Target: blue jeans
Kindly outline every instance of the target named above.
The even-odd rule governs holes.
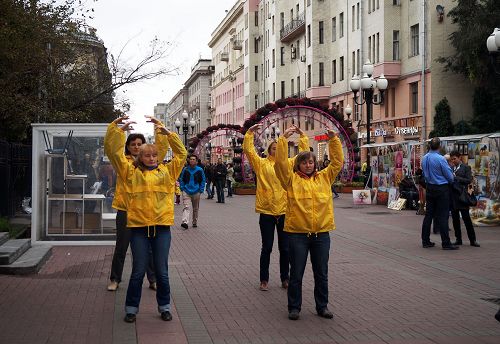
[[[426,213],[422,225],[422,232],[421,234],[422,244],[430,243],[430,233],[431,223],[434,222],[434,228],[440,232],[442,244],[443,247],[451,245],[448,231],[449,205],[449,194],[450,190],[448,184],[440,185],[427,184],[426,189]]]
[[[211,186],[212,182],[209,180],[208,179],[206,183],[206,187],[207,197],[209,198],[213,198],[213,190]]]
[[[130,244],[133,258],[131,275],[127,291],[125,309],[127,314],[134,314],[138,313],[142,290],[142,285],[144,277],[148,264],[150,246],[152,251],[157,283],[157,290],[156,295],[159,312],[170,311],[170,291],[168,271],[168,258],[171,240],[170,226],[150,226],[149,229],[146,227],[134,228],[130,229],[131,233]]]
[[[289,258],[288,237],[288,233],[283,231],[285,215],[282,215],[277,217],[272,215],[264,214],[260,214],[259,222],[262,240],[262,245],[260,259],[260,281],[269,281],[269,270],[270,258],[273,246],[274,238],[274,230],[276,226],[278,237],[278,247],[280,255],[279,259],[280,263],[280,273],[281,281],[289,280]]]
[[[290,260],[290,280],[288,290],[288,311],[296,310],[300,312],[302,301],[302,281],[309,251],[314,277],[314,295],[316,306],[316,311],[320,312],[327,308],[328,300],[328,266],[330,246],[330,236],[328,232],[314,234],[298,233],[288,233],[289,240]]]

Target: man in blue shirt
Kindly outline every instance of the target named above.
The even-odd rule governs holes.
[[[440,146],[440,138],[433,138],[430,142],[430,151],[426,154],[422,160],[422,169],[426,184],[426,214],[423,221],[421,238],[423,247],[426,248],[435,247],[434,243],[430,241],[430,230],[432,221],[434,221],[435,228],[440,231],[442,244],[442,248],[446,250],[455,250],[459,247],[451,244],[448,231],[448,221],[450,206],[450,185],[454,180],[454,175],[447,161],[438,151]]]
[[[200,197],[204,191],[205,185],[205,175],[203,169],[197,165],[198,161],[198,157],[191,153],[188,157],[188,165],[182,171],[179,179],[180,183],[180,187],[182,194],[182,199],[184,207],[183,210],[181,227],[184,229],[188,229],[188,223],[190,215],[190,202],[193,209],[192,227],[197,227],[198,214]]]

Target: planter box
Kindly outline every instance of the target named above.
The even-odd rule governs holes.
[[[255,195],[256,193],[256,189],[254,188],[235,188],[233,191],[234,194],[239,195]]]
[[[362,190],[365,188],[361,186],[342,186],[340,190],[337,191],[341,193],[346,193],[351,194],[353,190]]]

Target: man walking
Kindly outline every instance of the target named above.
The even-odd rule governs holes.
[[[188,166],[185,167],[181,173],[180,178],[180,187],[182,192],[183,210],[181,227],[186,230],[187,229],[190,215],[190,206],[192,206],[192,226],[197,227],[198,214],[200,197],[204,190],[205,184],[205,175],[202,168],[197,165],[198,159],[196,155],[190,154],[188,157]]]
[[[469,212],[469,205],[465,204],[460,201],[460,195],[465,192],[468,192],[468,187],[473,178],[471,169],[467,164],[462,163],[460,154],[457,150],[450,153],[450,162],[451,162],[455,179],[452,190],[452,200],[453,204],[452,211],[452,218],[456,241],[453,245],[462,245],[462,241],[460,221],[460,214],[463,219],[471,246],[476,247],[480,247],[476,240],[476,236]]]
[[[439,154],[440,138],[432,138],[430,142],[430,150],[424,157],[422,161],[422,167],[424,176],[426,183],[426,214],[423,221],[421,237],[423,248],[435,247],[434,243],[430,241],[430,231],[431,223],[434,221],[435,226],[440,232],[443,250],[456,250],[459,246],[452,245],[450,241],[448,230],[448,219],[450,207],[450,185],[454,180],[454,176],[450,167],[444,157]]]
[[[213,167],[212,163],[211,163],[207,161],[207,162],[204,169],[206,180],[206,185],[207,199],[213,199],[213,190],[211,185],[213,180]]]
[[[217,164],[214,169],[214,174],[216,186],[217,198],[217,203],[224,203],[224,189],[226,182],[227,169],[221,158],[219,158]]]

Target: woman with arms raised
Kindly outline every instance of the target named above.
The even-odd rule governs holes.
[[[327,129],[329,154],[331,162],[325,169],[317,172],[317,159],[313,152],[308,151],[299,153],[295,159],[294,165],[290,166],[288,162],[288,138],[296,129],[291,126],[279,139],[277,144],[275,170],[277,176],[286,192],[287,202],[284,230],[288,234],[290,263],[290,281],[288,289],[288,316],[290,320],[297,320],[301,311],[302,295],[302,280],[309,252],[314,276],[314,294],[317,314],[322,317],[331,319],[334,315],[328,309],[328,265],[330,246],[330,240],[329,231],[335,229],[331,186],[342,167],[344,158],[341,144],[339,139],[333,130]]]
[[[170,226],[174,224],[173,198],[176,181],[184,165],[187,154],[186,150],[177,134],[171,132],[161,124],[156,124],[156,128],[160,134],[165,136],[174,153],[174,158],[168,163],[158,163],[158,154],[159,148],[152,144],[141,145],[137,160],[131,165],[124,154],[125,132],[115,123],[111,123],[106,134],[105,141],[106,153],[119,177],[126,180],[125,191],[125,200],[127,212],[127,226],[131,233],[130,243],[133,257],[132,271],[127,292],[125,309],[126,315],[124,321],[129,322],[134,322],[138,313],[141,296],[143,278],[148,264],[148,252],[151,246],[157,282],[157,290],[156,295],[159,311],[163,320],[168,321],[172,319],[170,311],[170,290],[168,272],[168,259],[171,237]]]

